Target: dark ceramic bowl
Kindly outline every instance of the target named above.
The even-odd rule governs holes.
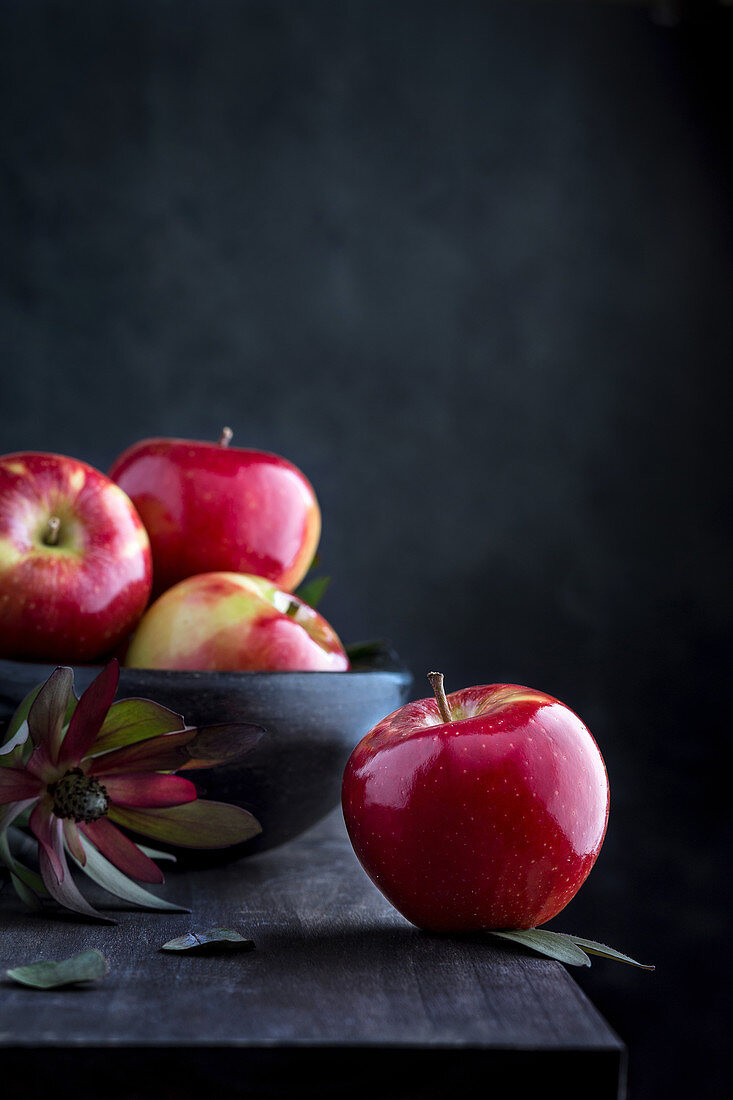
[[[229,857],[257,852],[283,844],[316,823],[339,803],[342,772],[351,750],[369,729],[406,700],[412,678],[386,647],[363,647],[350,672],[200,672],[121,669],[118,697],[145,696],[183,715],[189,726],[241,721],[260,725],[266,732],[257,745],[239,760],[204,771],[189,772],[202,797],[235,803],[253,812],[263,827],[262,835],[229,852]],[[0,723],[5,723],[26,694],[54,671],[52,665],[0,660]],[[91,665],[74,667],[76,694],[80,694],[99,671]],[[194,862],[203,862],[198,853]]]

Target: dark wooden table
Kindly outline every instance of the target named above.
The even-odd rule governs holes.
[[[101,949],[111,962],[111,976],[94,986],[38,993],[0,978],[0,1094],[4,1100],[17,1096],[82,1097],[190,1097],[220,1092],[250,1097],[443,1097],[483,1095],[531,1096],[614,1100],[623,1093],[624,1048],[561,964],[479,937],[457,938],[423,934],[409,925],[383,900],[354,859],[338,812],[283,849],[214,869],[169,873],[168,894],[191,908],[191,915],[120,911],[118,927],[85,924],[64,916],[52,920],[27,914],[8,885],[0,894],[0,970],[42,957],[61,958],[92,946]],[[241,955],[196,957],[159,953],[159,946],[174,935],[214,926],[237,927],[256,942],[257,950]]]

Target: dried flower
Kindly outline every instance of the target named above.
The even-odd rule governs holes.
[[[20,897],[31,904],[46,893],[67,908],[89,916],[100,917],[83,897],[70,874],[67,855],[92,879],[117,896],[143,907],[179,908],[140,887],[136,882],[161,883],[164,877],[151,856],[166,856],[137,845],[118,826],[158,840],[190,848],[217,848],[239,843],[261,832],[257,820],[242,808],[198,799],[193,782],[171,773],[180,769],[209,767],[240,754],[254,745],[263,732],[256,726],[215,726],[202,730],[185,726],[182,717],[147,699],[125,699],[113,704],[119,677],[119,665],[113,660],[96,678],[78,700],[73,693],[73,670],[61,666],[25,700],[12,719],[0,755],[0,860],[7,866]],[[39,876],[13,856],[7,839],[10,825],[26,820],[38,844]]]

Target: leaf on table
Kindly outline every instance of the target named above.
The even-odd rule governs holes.
[[[63,960],[42,960],[31,964],[10,969],[6,971],[7,976],[19,983],[35,989],[48,989],[105,978],[110,972],[109,963],[99,950],[92,949]]]
[[[653,965],[643,964],[611,947],[595,941],[570,934],[566,934],[576,945],[588,952],[598,956],[623,962],[641,969],[652,971],[656,969]]]
[[[591,961],[582,949],[574,943],[572,939],[564,934],[542,929],[526,929],[528,930],[490,931],[491,935],[516,942],[537,952],[570,965],[591,966]]]
[[[160,950],[174,952],[212,953],[217,952],[243,952],[252,950],[256,947],[253,941],[244,937],[234,929],[220,928],[215,928],[195,933],[191,932],[162,944]]]
[[[598,942],[571,934],[536,928],[534,929],[491,932],[492,935],[515,941],[540,953],[568,964],[590,966],[591,962],[587,953],[623,962],[650,971],[655,970],[654,966],[645,965],[614,949]]]

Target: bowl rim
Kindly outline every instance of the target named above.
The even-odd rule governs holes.
[[[183,684],[188,681],[199,681],[203,678],[210,682],[224,685],[241,683],[264,682],[268,680],[294,683],[298,681],[312,683],[319,680],[335,681],[345,678],[371,676],[389,677],[409,685],[413,678],[410,671],[391,650],[380,654],[371,665],[368,658],[361,659],[357,666],[344,671],[328,670],[266,670],[258,671],[132,668],[120,664],[120,674],[129,685],[138,680],[143,683],[153,678],[173,684]],[[74,673],[89,674],[102,669],[104,664],[93,663],[83,664],[73,663],[64,665],[59,662],[37,662],[0,658],[0,676],[9,677],[22,675],[25,682],[33,675],[40,684],[58,667],[70,667]]]

